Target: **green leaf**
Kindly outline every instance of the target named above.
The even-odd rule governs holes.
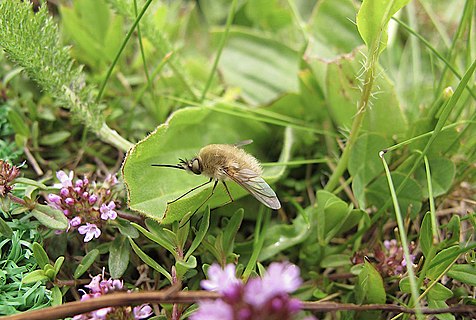
[[[210,217],[210,208],[207,206],[203,216],[201,218],[201,223],[199,229],[196,233],[193,241],[184,257],[184,260],[188,260],[188,259],[198,247],[207,233],[209,227]]]
[[[441,309],[448,308],[448,304],[444,301],[440,300],[430,300],[429,298],[428,303],[428,307],[431,309]],[[445,313],[443,314],[436,314],[435,317],[440,320],[455,320],[455,316],[449,313]]]
[[[95,249],[93,249],[85,255],[78,266],[74,272],[74,276],[73,274],[74,279],[77,279],[83,275],[89,268],[94,262],[99,255],[99,250]]]
[[[177,260],[175,264],[177,272],[177,278],[182,279],[186,272],[197,267],[197,261],[196,259],[192,254],[186,261],[182,260]]]
[[[163,226],[158,225],[158,223],[150,219],[146,219],[146,225],[151,231],[147,230],[138,224],[132,223],[131,224],[145,236],[151,240],[158,244],[167,250],[175,256],[177,255],[174,243],[167,236],[164,230]]]
[[[13,236],[13,232],[12,230],[4,220],[0,217],[0,235],[4,236],[6,238],[10,238]]]
[[[431,300],[439,300],[444,301],[452,297],[453,296],[453,292],[442,284],[440,283],[436,283],[428,292],[428,299]]]
[[[456,245],[442,250],[433,258],[431,262],[430,267],[426,275],[429,279],[434,280],[440,277],[447,268],[452,264],[453,264],[456,259],[461,253],[461,251],[458,245]]]
[[[130,221],[123,219],[116,219],[117,224],[116,225],[123,236],[130,237],[134,239],[138,237],[139,237],[139,233],[137,229],[132,225]]]
[[[42,183],[39,182],[34,180],[22,177],[19,177],[15,179],[15,183],[19,183],[27,185],[34,186],[40,189],[45,190],[47,189],[47,186]]]
[[[201,183],[206,182],[208,178],[195,175],[190,175],[185,172],[168,168],[151,167],[152,164],[164,164],[177,163],[179,158],[193,157],[198,153],[201,147],[211,143],[234,143],[248,139],[254,139],[255,143],[245,147],[259,159],[264,159],[260,154],[259,150],[274,151],[265,146],[270,143],[262,138],[272,136],[269,128],[257,121],[235,117],[203,107],[204,108],[184,108],[173,113],[166,123],[158,127],[153,133],[133,147],[128,153],[122,169],[124,179],[128,192],[130,208],[162,223],[170,223],[174,221],[180,221],[188,212],[192,212],[198,208],[210,194],[212,185],[210,184],[167,206],[167,202],[175,199]],[[219,206],[228,201],[229,197],[222,186],[218,186],[214,194],[207,203],[212,208]],[[284,166],[278,166],[264,170],[263,178],[270,183],[277,180],[284,172]],[[228,188],[236,201],[248,193],[235,183],[229,183]],[[291,147],[285,142],[285,154],[281,156],[280,161],[287,161]]]
[[[134,251],[139,257],[142,261],[163,275],[168,279],[171,284],[172,282],[172,278],[170,274],[159,264],[153,259],[140,249],[134,241],[130,238],[129,237],[129,241]]]
[[[50,146],[58,145],[63,143],[70,137],[71,133],[68,131],[59,131],[41,136],[40,141],[39,141],[41,145],[45,145]]]
[[[336,126],[347,128],[351,128],[353,120],[358,111],[356,105],[362,94],[361,90],[359,89],[360,83],[356,76],[361,68],[360,58],[346,55],[347,56],[333,60],[328,64],[325,82],[328,108],[332,120]],[[407,127],[407,120],[399,101],[392,82],[383,70],[378,69],[379,76],[374,81],[374,87],[378,87],[380,91],[378,98],[372,99],[372,106],[371,111],[366,114],[362,123],[362,130],[371,133],[377,134],[388,140],[393,139],[395,135],[402,136],[406,133]],[[368,158],[374,157],[380,159],[377,154],[367,154]],[[392,119],[392,125],[388,125],[388,119]],[[378,140],[379,145],[382,140]]]
[[[381,304],[385,303],[386,299],[386,293],[384,287],[382,278],[377,270],[373,266],[372,264],[367,261],[365,261],[364,265],[359,274],[355,288],[355,294],[357,303],[362,304]]]
[[[342,200],[330,192],[323,190],[319,190],[317,193],[317,235],[320,245],[325,246],[337,233],[342,225],[342,222],[346,220],[352,209]]]
[[[360,207],[366,208],[364,191],[367,184],[377,177],[384,170],[380,159],[378,156],[378,152],[386,148],[390,145],[390,140],[385,138],[381,135],[377,134],[365,133],[358,137],[353,148],[351,150],[348,167],[349,172],[354,178],[352,185],[354,193],[359,202]],[[355,187],[356,184],[361,184],[357,187]],[[359,189],[359,193],[355,191]]]
[[[40,281],[44,281],[49,280],[48,276],[46,276],[44,271],[42,270],[36,270],[29,273],[22,279],[22,283],[26,284],[29,283],[34,283]]]
[[[110,273],[112,278],[117,279],[121,278],[126,270],[129,263],[130,255],[130,246],[127,238],[121,235],[118,235],[111,244],[109,254],[108,265]]]
[[[428,255],[433,245],[433,233],[432,229],[431,212],[427,212],[424,217],[421,225],[419,237],[420,244],[421,250],[424,256],[428,258]]]
[[[65,258],[64,256],[61,256],[57,258],[54,265],[55,277],[56,277],[60,270],[60,269],[64,262]]]
[[[334,58],[344,52],[350,52],[363,43],[361,39],[354,21],[356,13],[355,4],[350,0],[342,0],[338,1],[332,0],[322,0],[317,3],[317,7],[313,10],[312,15],[308,24],[311,31],[309,35],[314,36],[313,41],[310,41],[308,50],[312,52],[313,54],[323,58],[330,59]]]
[[[453,279],[472,286],[476,286],[476,265],[466,264],[456,264],[451,267],[452,268],[448,271],[447,276],[453,278]]]
[[[388,23],[391,17],[399,10],[407,4],[411,0],[364,0],[358,13],[356,21],[359,33],[366,44],[368,48],[378,48],[378,55],[386,48],[388,36],[387,29]]]
[[[299,56],[297,52],[285,45],[281,42],[257,33],[251,33],[251,30],[243,29],[236,29],[230,31],[228,36],[227,43],[223,50],[221,58],[219,62],[219,69],[227,85],[240,88],[242,97],[244,100],[253,105],[261,105],[269,103],[285,93],[294,92],[298,91]]]
[[[349,255],[345,254],[332,254],[323,258],[320,264],[321,268],[334,268],[338,267],[351,266],[351,258]]]
[[[51,306],[57,306],[62,304],[62,294],[60,288],[56,286],[54,286],[51,290]]]
[[[421,186],[413,179],[409,178],[404,188],[397,196],[402,214],[406,215],[408,213],[413,218],[420,211],[422,198]],[[373,183],[369,185],[367,193],[368,202],[368,206],[372,206],[381,207],[391,197],[389,192],[387,180],[385,176],[381,176]],[[391,174],[395,189],[399,189],[398,188],[404,179],[404,174],[397,172],[393,172]]]
[[[441,157],[436,158],[430,158],[429,161],[431,176],[431,181],[433,189],[433,196],[437,197],[446,193],[451,187],[453,183],[455,175],[456,168],[454,163],[449,159]],[[416,171],[415,175],[418,182],[422,185],[423,195],[424,197],[428,197],[428,188],[427,184],[426,173],[424,169]]]
[[[244,209],[239,209],[233,214],[228,223],[223,233],[222,244],[223,249],[226,255],[231,254],[233,251],[235,237],[238,231],[243,219],[244,213]]]
[[[34,242],[32,246],[32,251],[36,261],[39,267],[42,269],[48,264],[49,264],[49,259],[47,254],[43,247],[38,243],[36,242]]]
[[[68,226],[68,221],[66,217],[62,211],[58,210],[46,205],[37,204],[32,211],[33,216],[41,223],[46,226],[52,229],[65,230]]]
[[[290,225],[284,224],[275,224],[265,230],[265,238],[264,243],[259,255],[259,261],[266,260],[285,250],[305,241],[314,230],[310,229],[302,214],[294,219]],[[312,206],[305,209],[308,212],[315,210]]]
[[[13,129],[15,133],[27,138],[28,137],[30,136],[30,132],[26,120],[20,112],[15,109],[12,108],[8,110],[8,120]]]

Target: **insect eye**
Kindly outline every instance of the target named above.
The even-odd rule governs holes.
[[[201,174],[201,168],[199,160],[196,158],[192,160],[190,168],[193,173],[199,175]]]

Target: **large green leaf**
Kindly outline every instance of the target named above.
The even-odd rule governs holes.
[[[176,164],[179,158],[194,157],[203,146],[213,143],[222,143],[231,144],[248,139],[252,139],[256,142],[244,148],[262,161],[272,153],[278,153],[277,147],[270,146],[272,141],[279,141],[279,137],[274,136],[268,127],[257,121],[235,117],[222,113],[214,111],[210,108],[184,108],[174,113],[168,120],[147,137],[132,148],[128,153],[122,169],[124,180],[127,187],[130,208],[158,221],[164,223],[170,223],[181,219],[189,212],[193,212],[210,195],[212,183],[167,206],[167,202],[174,200],[194,187],[207,181],[207,177],[188,174],[180,170],[165,168],[152,167],[151,164]],[[230,200],[222,185],[218,185],[215,193],[208,202],[211,208],[216,207]],[[281,166],[276,166],[265,170],[263,176],[269,183],[276,181],[283,173],[285,168]],[[292,136],[287,129],[286,140],[279,161],[287,161],[290,153]],[[233,183],[227,183],[228,187],[235,200],[247,194],[245,190]]]
[[[240,88],[243,99],[252,104],[259,105],[268,103],[285,93],[298,91],[299,56],[297,52],[286,46],[280,42],[260,35],[249,33],[245,30],[235,30],[230,32],[226,47],[224,49],[220,60],[219,67],[224,80],[227,85]]]
[[[32,211],[32,215],[39,221],[44,225],[52,229],[65,230],[68,226],[68,221],[66,217],[62,211],[58,210],[46,205],[37,204]]]

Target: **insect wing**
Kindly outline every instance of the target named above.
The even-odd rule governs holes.
[[[258,200],[270,208],[276,210],[282,207],[275,193],[262,177],[253,171],[249,169],[242,169],[232,174],[226,172],[228,177],[234,181],[246,190]]]

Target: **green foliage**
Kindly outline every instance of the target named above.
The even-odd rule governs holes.
[[[10,224],[13,230],[11,237],[0,236],[0,263],[1,267],[0,274],[0,315],[10,315],[22,311],[46,307],[52,304],[52,291],[46,287],[43,280],[47,280],[42,270],[35,270],[37,265],[31,249],[24,245],[33,242],[39,235],[35,230],[35,226],[30,224],[22,226],[32,228],[27,232],[18,229],[12,224]],[[33,281],[26,281],[29,279]]]
[[[264,274],[265,266],[273,261],[289,261],[298,265],[305,282],[296,295],[303,300],[327,299],[342,303],[399,305],[419,310],[420,305],[435,308],[474,304],[475,271],[474,211],[476,145],[474,69],[474,0],[457,0],[452,11],[444,0],[411,2],[407,0],[234,1],[234,12],[229,1],[86,0],[77,2],[43,5],[35,8],[27,1],[0,1],[0,45],[6,56],[0,55],[0,157],[21,166],[21,175],[12,181],[0,176],[6,195],[0,198],[0,315],[64,303],[91,277],[104,272],[104,278],[122,278],[128,289],[160,289],[179,282],[185,290],[200,290],[200,282],[211,263],[234,263],[243,279]],[[209,179],[174,169],[151,167],[155,164],[176,164],[179,158],[193,158],[203,146],[213,143],[231,144],[248,139],[255,141],[243,148],[262,162],[265,180],[273,186],[283,206],[278,212],[271,212],[233,182],[227,183],[235,202],[220,207],[230,199],[221,184],[195,215],[191,215],[211,193],[212,183],[172,203],[168,203]],[[47,204],[50,195],[62,187],[52,184],[56,170],[72,171],[93,181],[119,169],[122,162],[122,177],[113,197],[119,217],[101,226],[101,237],[86,243],[65,213]],[[344,319],[389,318],[387,311],[351,312],[336,310],[336,317]],[[156,318],[171,318],[173,311],[184,319],[197,307],[166,306]],[[456,319],[464,315],[438,314],[437,319]],[[134,287],[139,275],[147,286]],[[393,238],[396,246],[386,248]]]
[[[69,106],[89,127],[99,130],[103,122],[103,118],[99,112],[84,104],[89,101],[90,89],[84,85],[84,78],[79,67],[75,66],[70,56],[68,47],[64,47],[61,43],[56,23],[48,15],[47,7],[43,5],[37,13],[33,12],[31,5],[27,2],[3,1],[0,5],[0,45],[6,52],[9,58],[23,67],[30,77],[36,81],[42,88],[54,96],[58,103],[64,106]]]

